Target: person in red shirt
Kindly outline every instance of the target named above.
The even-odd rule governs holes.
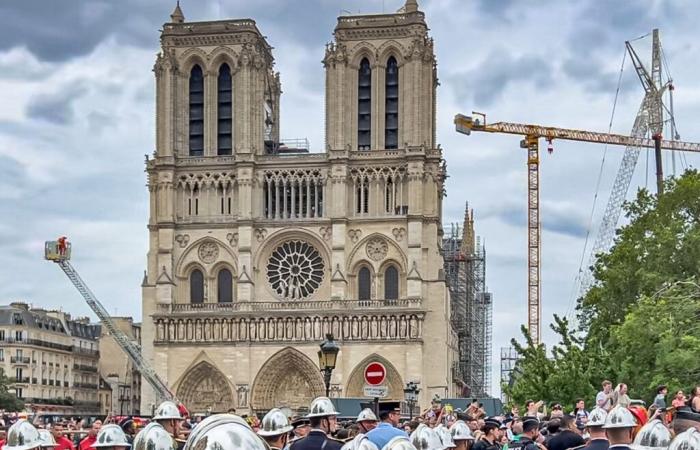
[[[64,428],[62,423],[57,423],[53,425],[51,431],[57,445],[54,450],[76,450],[73,444],[64,434]]]
[[[79,446],[79,450],[94,450],[90,447],[96,442],[97,434],[99,433],[102,423],[100,420],[95,420],[92,425],[87,437],[80,442]]]

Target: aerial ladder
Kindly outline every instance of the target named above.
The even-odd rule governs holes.
[[[527,150],[528,191],[528,332],[534,343],[539,343],[541,338],[541,281],[540,277],[541,235],[540,208],[539,139],[544,138],[548,144],[549,152],[553,149],[552,142],[556,139],[585,142],[640,148],[653,148],[658,152],[665,150],[696,152],[700,153],[700,143],[663,140],[661,134],[655,134],[652,139],[638,136],[630,136],[573,129],[569,129],[508,122],[487,123],[485,114],[473,112],[474,117],[457,114],[454,120],[457,132],[468,135],[472,132],[480,132],[510,134],[524,136],[519,146]]]
[[[63,271],[117,343],[130,359],[142,376],[153,388],[158,398],[173,401],[178,405],[181,411],[186,411],[169,388],[147,361],[143,358],[139,346],[133,341],[121,330],[115,324],[107,311],[92,292],[75,269],[70,263],[71,249],[71,243],[63,236],[56,241],[45,241],[45,259],[56,263]]]

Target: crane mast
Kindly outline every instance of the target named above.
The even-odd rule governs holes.
[[[660,138],[663,126],[663,107],[662,96],[667,88],[672,89],[670,82],[664,86],[661,77],[661,65],[662,53],[658,28],[652,31],[652,51],[651,74],[646,68],[638,55],[629,41],[625,43],[626,48],[645,93],[644,99],[641,104],[633,125],[631,136],[642,138],[650,131],[652,135]],[[583,270],[579,287],[579,298],[583,297],[593,283],[593,274],[591,269],[595,264],[597,255],[609,249],[615,236],[615,231],[622,209],[637,163],[641,148],[633,145],[626,148],[605,208],[597,234],[588,259],[588,264]],[[655,149],[656,164],[657,189],[658,193],[663,189],[660,151]]]
[[[139,348],[124,332],[117,327],[104,307],[70,263],[71,244],[65,238],[61,238],[57,241],[46,241],[45,246],[45,259],[55,262],[63,271],[117,343],[130,359],[140,373],[153,388],[157,396],[165,400],[178,401],[168,387],[143,357]],[[62,244],[60,239],[64,239]]]
[[[541,280],[540,276],[541,240],[541,229],[539,199],[540,195],[539,172],[539,139],[543,138],[550,144],[556,139],[614,145],[638,148],[654,148],[670,150],[679,150],[700,153],[700,143],[673,141],[665,141],[659,136],[654,139],[648,139],[642,136],[631,136],[574,129],[569,129],[528,124],[505,122],[487,124],[485,115],[480,113],[472,113],[480,117],[476,119],[460,114],[456,115],[454,121],[457,132],[468,135],[473,131],[519,135],[524,136],[520,146],[527,150],[528,182],[528,332],[534,343],[539,343],[541,339]]]

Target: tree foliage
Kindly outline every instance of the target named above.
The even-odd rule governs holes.
[[[514,401],[519,403],[529,398],[569,404],[578,397],[585,397],[591,403],[602,379],[628,383],[631,397],[651,400],[657,384],[667,384],[670,390],[691,388],[700,376],[700,323],[700,206],[700,173],[690,169],[682,177],[666,180],[664,194],[658,198],[642,188],[634,201],[623,205],[629,223],[618,230],[614,246],[608,253],[598,255],[593,271],[596,283],[578,303],[579,328],[573,331],[566,320],[555,316],[552,326],[560,341],[548,354],[544,345],[535,346],[524,331],[525,345],[512,341],[520,357],[514,379],[503,391]]]
[[[15,395],[9,391],[9,387],[11,380],[7,377],[2,369],[0,369],[0,410],[15,411],[21,411],[24,407],[24,403]]]

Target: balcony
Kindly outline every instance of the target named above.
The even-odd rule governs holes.
[[[87,389],[97,389],[97,384],[87,383],[77,382],[73,384],[73,387]]]
[[[12,356],[11,359],[11,363],[14,364],[18,364],[27,365],[29,364],[31,359],[30,357],[26,357]]]
[[[13,378],[9,378],[10,382],[16,384],[29,384],[30,380],[30,377],[18,377],[20,378],[15,377]]]
[[[0,341],[0,343],[11,344],[16,346],[19,345],[29,345],[58,350],[67,351],[71,351],[72,347],[71,345],[67,345],[35,339],[23,338],[19,339],[10,337],[6,337],[6,338]]]
[[[76,353],[89,356],[95,357],[99,357],[99,351],[97,350],[93,350],[85,348],[77,347],[73,346],[72,349],[73,352]]]
[[[97,373],[98,369],[95,367],[87,365],[79,364],[73,364],[73,370],[82,371],[84,372]]]
[[[377,300],[357,300],[303,301],[245,302],[221,303],[178,303],[161,306],[160,314],[171,314],[204,312],[219,313],[239,312],[298,311],[308,311],[312,312],[325,311],[331,312],[348,311],[413,309],[420,309],[422,305],[422,298],[407,298],[405,299]]]

